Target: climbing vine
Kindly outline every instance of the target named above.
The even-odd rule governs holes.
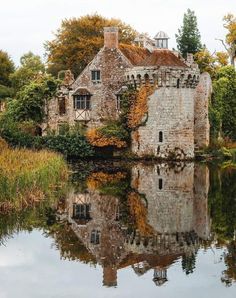
[[[151,236],[153,232],[153,228],[148,224],[147,213],[147,209],[144,205],[139,194],[133,191],[134,192],[130,192],[128,196],[128,201],[130,208],[130,212],[134,218],[135,223],[142,237],[143,236]]]
[[[114,184],[118,183],[121,180],[126,178],[126,173],[124,172],[109,173],[101,172],[94,172],[88,177],[87,181],[87,185],[90,190],[95,190],[99,189],[105,185],[113,183]]]
[[[126,130],[121,123],[113,121],[115,122],[113,122],[108,123],[108,124],[98,128],[95,128],[88,130],[87,134],[87,138],[91,145],[99,147],[112,146],[119,148],[123,148],[127,147],[127,143],[129,136],[128,132]]]
[[[148,109],[148,106],[147,101],[149,96],[153,93],[154,89],[154,87],[149,84],[145,84],[141,86],[141,87],[136,93],[135,99],[131,102],[131,104],[128,117],[128,123],[127,123],[129,128],[134,129],[141,125],[144,117],[147,113]]]

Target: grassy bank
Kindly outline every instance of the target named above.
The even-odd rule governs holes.
[[[57,154],[43,150],[38,152],[25,149],[10,149],[4,141],[0,139],[0,212],[6,212],[12,210],[19,210],[42,200],[49,196],[53,196],[64,187],[68,177],[67,167],[66,164],[61,156]]]

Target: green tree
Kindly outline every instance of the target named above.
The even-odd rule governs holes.
[[[187,13],[184,14],[183,23],[182,27],[178,30],[178,34],[174,35],[176,36],[177,47],[181,54],[182,54],[185,59],[187,55],[187,53],[192,53],[194,54],[201,50],[202,46],[200,33],[198,29],[197,20],[197,16],[196,18],[194,11],[189,10],[188,8]]]
[[[10,57],[7,53],[1,50],[0,51],[0,85],[9,86],[11,85],[10,79],[9,78],[10,74],[14,72],[15,67],[13,62]]]
[[[70,69],[76,77],[93,58],[95,55],[103,45],[103,28],[107,26],[117,26],[119,29],[119,34],[121,42],[130,44],[137,32],[128,25],[117,19],[108,19],[96,14],[92,15],[88,15],[78,18],[67,19],[63,20],[61,26],[55,35],[55,39],[51,41],[47,41],[45,45],[47,56],[48,68],[49,72],[56,76],[60,70]]]
[[[13,91],[11,87],[10,75],[14,72],[15,67],[13,62],[7,53],[1,50],[0,51],[0,101],[1,101],[6,98],[11,96],[13,93]]]
[[[210,106],[210,120],[213,138],[217,136],[219,132],[223,133],[223,136],[229,136],[232,140],[236,140],[236,70],[231,66],[225,66],[218,70],[216,79],[213,83],[213,97],[212,102]]]
[[[56,92],[58,84],[57,80],[56,80],[50,75],[42,75],[37,78],[26,85],[17,93],[16,98],[12,100],[8,103],[7,110],[3,117],[7,118],[12,119],[17,122],[25,121],[29,121],[31,120],[37,123],[41,123],[43,121],[45,114],[45,106],[46,102],[52,98]]]
[[[23,55],[20,60],[20,67],[12,74],[11,74],[10,78],[12,82],[12,86],[14,87],[16,91],[19,91],[23,86],[27,84],[32,80],[40,73],[44,73],[45,71],[45,67],[41,60],[40,56],[36,55],[35,55],[31,52],[30,52]]]

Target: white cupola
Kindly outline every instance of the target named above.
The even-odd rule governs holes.
[[[159,31],[155,36],[154,38],[155,42],[155,46],[160,49],[168,49],[168,41],[169,37],[168,36],[165,32],[161,31]]]

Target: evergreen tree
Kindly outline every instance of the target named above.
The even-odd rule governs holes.
[[[176,37],[177,47],[180,52],[185,59],[187,55],[187,53],[192,53],[194,54],[201,50],[202,46],[200,33],[197,26],[197,16],[196,18],[194,11],[189,10],[188,8],[187,13],[184,14],[183,22],[183,26],[179,29],[178,30],[178,34],[176,34]]]

